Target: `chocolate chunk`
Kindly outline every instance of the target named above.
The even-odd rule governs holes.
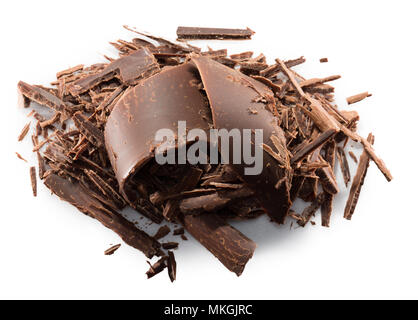
[[[21,132],[18,137],[18,141],[22,141],[24,139],[28,132],[30,127],[30,122],[28,123],[22,128]]]
[[[160,258],[156,263],[152,265],[148,262],[148,263],[150,266],[150,268],[146,273],[148,279],[151,278],[160,273],[166,268],[167,268],[167,262],[166,264],[167,258],[165,255],[164,257]]]
[[[345,207],[344,214],[344,218],[351,220],[353,214],[358,201],[361,189],[364,183],[368,168],[369,167],[370,157],[366,150],[364,150],[360,157],[359,164],[352,184],[350,190],[349,196]],[[370,133],[367,140],[370,144],[374,144],[374,136]]]
[[[165,242],[167,243],[162,243],[163,250],[164,249],[169,250],[178,248],[178,245],[180,245],[176,242]]]
[[[346,99],[348,104],[353,104],[361,101],[368,97],[372,96],[373,95],[367,92],[363,92],[365,93],[356,94],[358,95],[351,96]]]

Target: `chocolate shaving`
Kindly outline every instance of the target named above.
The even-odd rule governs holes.
[[[30,174],[31,184],[34,198],[35,197],[37,196],[37,185],[36,174],[36,170],[34,166],[30,167]]]
[[[121,244],[116,244],[118,245],[115,245],[111,247],[106,250],[105,250],[104,254],[107,255],[113,255],[121,246]]]
[[[76,96],[88,90],[105,81],[111,80],[112,78],[117,77],[126,85],[134,85],[141,79],[149,76],[159,71],[159,67],[157,62],[152,54],[148,49],[143,47],[135,51],[131,54],[123,57],[110,63],[103,71],[97,73],[75,81],[69,88],[72,95]]]
[[[348,152],[348,153],[350,157],[351,157],[356,164],[358,163],[358,160],[354,153],[351,151]]]
[[[18,152],[15,152],[17,156],[19,159],[24,161],[27,162],[27,160],[21,156]]]
[[[248,28],[246,29],[236,29],[214,28],[210,28],[188,27],[178,27],[177,32],[177,36],[179,40],[195,40],[197,39],[201,40],[205,39],[210,40],[216,39],[217,40],[226,40],[230,39],[237,40],[244,40],[251,39],[251,37],[255,32]]]
[[[172,283],[173,282],[176,280],[176,274],[177,266],[174,254],[172,251],[168,251],[168,257],[167,264],[169,277]]]
[[[348,104],[353,104],[361,101],[368,97],[372,96],[373,95],[367,92],[363,92],[365,93],[356,94],[358,95],[351,96],[346,99]]]
[[[350,190],[349,196],[345,207],[344,214],[344,218],[351,220],[358,201],[361,189],[364,183],[368,168],[369,167],[370,157],[366,150],[364,150],[360,157],[359,164],[352,184]],[[370,133],[368,136],[367,140],[370,144],[374,144],[374,136]]]
[[[343,148],[339,147],[337,149],[337,158],[338,158],[342,174],[343,174],[343,178],[346,186],[348,186],[349,181],[351,180],[351,176],[349,167],[345,152],[344,152]]]
[[[330,139],[336,134],[336,130],[334,129],[329,129],[329,130],[321,134],[315,139],[309,143],[305,145],[296,152],[290,160],[290,163],[293,164],[300,161],[301,160],[318,148]]]
[[[167,243],[162,243],[162,248],[168,250],[179,248],[178,247],[179,244],[176,242],[165,242]]]
[[[22,128],[21,132],[18,137],[18,141],[22,141],[24,139],[28,132],[30,127],[30,122],[28,123]]]
[[[151,278],[160,273],[166,268],[167,268],[167,263],[166,265],[167,257],[165,256],[161,258],[156,262],[156,263],[152,265],[148,262],[148,263],[150,266],[150,268],[146,273],[148,279]]]

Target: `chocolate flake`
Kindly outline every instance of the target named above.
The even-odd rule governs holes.
[[[30,174],[31,184],[34,198],[35,197],[37,196],[37,185],[36,174],[36,170],[34,166],[30,167]]]
[[[24,139],[28,132],[30,127],[30,122],[28,123],[22,128],[21,132],[18,137],[18,141],[22,141]]]
[[[107,255],[113,255],[121,246],[121,244],[117,244],[117,245],[112,246],[106,250],[105,250],[104,254]]]
[[[176,279],[176,274],[177,266],[174,254],[172,251],[168,251],[168,258],[167,262],[169,278],[170,278],[171,282],[174,282]]]
[[[363,186],[369,165],[370,157],[366,150],[364,150],[360,157],[359,164],[352,184],[350,190],[349,196],[345,207],[344,214],[344,218],[351,220],[353,214],[357,204],[362,186]],[[368,136],[367,140],[370,144],[374,144],[374,136],[370,133]]]
[[[372,96],[373,95],[367,92],[363,92],[365,93],[356,94],[358,95],[351,96],[346,99],[348,104],[353,104],[361,101],[368,97]]]
[[[248,28],[246,29],[236,29],[214,28],[210,28],[188,27],[178,27],[177,32],[177,36],[179,40],[194,40],[198,39],[201,40],[205,39],[210,40],[214,39],[219,40],[226,40],[230,39],[237,40],[244,40],[251,39],[251,37],[255,32]]]
[[[170,233],[170,229],[167,225],[163,225],[165,226],[160,227],[156,233],[153,237],[154,239],[158,240],[164,237]]]

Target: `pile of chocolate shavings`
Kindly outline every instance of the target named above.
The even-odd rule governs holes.
[[[306,79],[291,69],[305,62],[304,57],[286,61],[278,60],[269,66],[263,53],[253,58],[253,51],[228,55],[227,49],[203,51],[184,42],[180,44],[129,29],[140,35],[130,41],[119,40],[111,43],[119,52],[119,58],[105,58],[110,62],[97,64],[87,67],[81,65],[59,72],[49,88],[22,82],[18,84],[22,105],[27,109],[32,101],[53,111],[52,117],[47,118],[34,111],[30,113],[36,124],[32,134],[33,150],[37,155],[39,177],[52,192],[81,211],[116,232],[125,242],[141,251],[150,259],[156,256],[161,258],[151,266],[146,276],[152,277],[167,268],[171,282],[176,279],[176,263],[172,249],[179,247],[177,242],[159,242],[171,232],[168,226],[161,227],[155,235],[151,236],[121,215],[121,210],[128,206],[157,225],[165,221],[176,225],[173,235],[186,240],[185,229],[220,260],[230,270],[240,275],[255,249],[255,243],[229,224],[230,219],[253,219],[266,213],[255,191],[245,184],[229,165],[198,165],[160,166],[151,160],[140,173],[128,182],[127,188],[136,194],[137,201],[128,201],[112,168],[105,144],[104,131],[107,120],[115,106],[127,90],[169,66],[178,66],[190,61],[190,57],[206,57],[246,75],[268,87],[274,95],[267,97],[260,92],[256,102],[266,103],[283,131],[286,147],[281,146],[278,137],[272,136],[272,147],[264,143],[263,148],[287,172],[277,184],[277,188],[284,184],[288,186],[289,199],[292,203],[298,198],[310,203],[300,214],[288,207],[286,216],[304,227],[320,208],[323,226],[329,227],[334,196],[340,191],[335,176],[335,162],[338,158],[346,187],[352,181],[344,215],[347,220],[352,218],[370,161],[374,161],[389,182],[392,178],[389,171],[373,150],[374,136],[370,133],[367,140],[356,133],[359,116],[355,111],[342,111],[333,103],[334,88],[328,82],[339,79],[339,75],[324,78]],[[207,39],[250,38],[253,33],[250,29],[224,31],[215,29],[185,28],[181,27],[178,36],[183,39]],[[350,150],[349,155],[359,164],[352,180],[345,150],[350,139],[363,145],[364,149],[359,161]],[[33,193],[36,197],[36,170],[31,166],[30,174]],[[368,97],[370,93],[363,93],[346,99],[351,104]],[[22,141],[29,131],[28,123],[17,138]],[[105,254],[113,254],[120,245],[107,249]],[[248,113],[257,118],[257,110],[249,108]],[[203,91],[202,83],[198,82],[193,85]]]

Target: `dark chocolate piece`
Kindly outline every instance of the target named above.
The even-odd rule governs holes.
[[[145,78],[159,71],[159,66],[152,53],[147,48],[143,47],[135,51],[131,54],[120,58],[111,63],[102,71],[83,78],[74,82],[69,88],[72,95],[76,96],[94,87],[104,81],[117,77],[126,85],[132,85],[137,83],[140,79]]]
[[[40,87],[30,85],[22,81],[18,82],[18,88],[22,95],[31,100],[41,105],[46,106],[58,112],[60,112],[66,115],[71,115],[71,110],[70,106],[56,96]]]
[[[198,39],[200,40],[205,39],[209,40],[213,39],[220,40],[226,40],[231,39],[238,40],[244,40],[251,39],[251,37],[255,32],[248,28],[246,29],[236,29],[214,28],[185,27],[180,26],[177,30],[177,36],[179,40],[183,40],[190,39],[188,40]]]
[[[184,234],[184,229],[185,228],[182,227],[178,228],[173,231],[173,235],[180,235]]]
[[[240,232],[228,224],[216,214],[205,214],[196,216],[190,215],[185,216],[183,221],[185,229],[213,254],[217,257],[226,268],[240,276],[249,260],[252,257],[256,247],[255,243]]]
[[[211,212],[219,210],[224,207],[235,201],[254,195],[254,191],[248,188],[244,187],[236,190],[219,192],[207,195],[197,197],[193,197],[182,200],[179,205],[180,211],[185,214],[196,214],[204,212]]]
[[[179,248],[178,247],[179,244],[176,242],[165,242],[167,243],[162,243],[162,248],[168,250]]]
[[[121,246],[121,244],[116,244],[118,245],[115,245],[111,247],[106,250],[105,250],[104,254],[107,255],[113,255]]]
[[[156,263],[152,265],[148,262],[149,266],[150,264],[150,268],[146,273],[148,279],[149,279],[160,273],[166,268],[167,268],[167,263],[166,265],[167,257],[165,256],[161,258],[156,262]]]
[[[18,141],[22,141],[24,139],[28,132],[30,127],[30,122],[28,122],[22,129],[18,137]]]
[[[360,157],[359,164],[352,184],[350,190],[349,196],[345,207],[344,214],[344,218],[351,220],[353,214],[358,201],[361,189],[364,183],[368,168],[369,167],[370,157],[366,150],[364,150]],[[374,144],[374,136],[370,133],[367,140],[370,144]]]
[[[328,62],[328,58],[324,57],[325,58],[321,58],[320,61],[319,59],[320,63],[327,63]]]
[[[31,184],[34,198],[35,197],[37,196],[37,185],[36,174],[36,170],[34,166],[30,167],[30,174]]]
[[[102,131],[100,130],[80,112],[78,112],[74,114],[72,118],[77,129],[94,145],[98,147],[100,147],[104,146],[104,137]]]
[[[18,152],[15,152],[17,156],[19,159],[24,161],[27,162],[27,160],[21,156]]]
[[[158,240],[164,237],[169,234],[171,230],[170,229],[167,225],[160,227],[156,233],[153,237],[154,239]]]
[[[368,97],[372,96],[373,95],[367,92],[363,92],[365,93],[356,94],[358,95],[351,96],[346,99],[348,104],[353,104],[361,101]]]
[[[169,277],[172,283],[173,282],[176,280],[176,274],[177,266],[174,254],[172,251],[168,251],[168,257],[167,264]]]

